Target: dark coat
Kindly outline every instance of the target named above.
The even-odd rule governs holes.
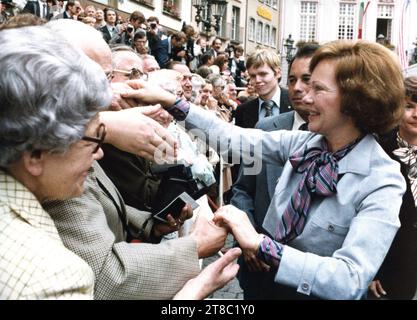
[[[404,195],[399,217],[400,218],[401,226],[381,267],[375,279],[380,280],[383,287],[387,294],[387,299],[412,299],[415,294],[417,287],[417,211],[411,191],[410,183],[407,177],[406,166],[392,152],[398,148],[396,140],[396,130],[380,141],[381,145],[390,157],[400,163],[401,167],[401,172],[406,179],[407,189]]]
[[[237,87],[243,87],[242,78],[241,73],[246,71],[245,63],[243,60],[239,60],[236,64],[236,70],[234,74],[232,74],[234,80]],[[228,65],[230,71],[232,66],[232,61],[235,59],[229,59]]]
[[[235,114],[235,124],[241,127],[246,128],[254,128],[259,119],[259,99],[257,98],[252,100],[251,100],[242,104],[236,109]],[[292,111],[289,100],[288,95],[288,90],[281,88],[280,106],[280,114],[290,111]]]
[[[41,17],[41,9],[38,1],[28,1],[23,9],[23,12],[26,13],[30,13],[39,17]],[[49,21],[52,15],[48,6],[45,1],[45,3],[47,12],[46,15],[46,19]]]
[[[150,162],[140,157],[120,150],[109,144],[104,144],[102,147],[106,155],[106,156],[99,160],[100,165],[118,189],[126,203],[127,204],[140,210],[150,211],[153,202],[157,193],[160,181],[157,177],[153,176],[150,171]]]

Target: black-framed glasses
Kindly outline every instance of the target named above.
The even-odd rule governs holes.
[[[126,76],[128,76],[129,80],[133,80],[140,79],[147,80],[147,74],[136,68],[133,68],[130,70],[114,69],[113,72],[117,72],[122,74]]]
[[[106,128],[105,124],[101,123],[98,128],[97,131],[97,137],[92,137],[84,136],[83,135],[82,140],[92,142],[97,143],[97,145],[93,151],[93,153],[96,153],[101,147],[104,141],[106,134]]]

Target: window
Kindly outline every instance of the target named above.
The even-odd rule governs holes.
[[[377,35],[381,35],[380,34],[384,35],[385,39],[389,42],[391,41],[392,26],[392,22],[394,17],[394,5],[393,1],[392,1],[387,0],[383,1],[379,0],[385,4],[378,4],[377,11]]]
[[[154,7],[154,3],[153,5],[154,0],[136,0],[137,2],[146,6],[153,7]],[[110,2],[108,1],[106,0],[106,2]]]
[[[227,13],[227,6],[223,16],[221,17],[220,18],[218,35],[223,38],[227,38],[229,35],[227,33],[227,25],[226,21]]]
[[[270,44],[270,27],[269,25],[265,25],[264,31],[263,34],[263,44],[269,46]]]
[[[301,1],[301,12],[300,17],[301,15],[300,36],[300,40],[307,41],[316,41],[317,25],[317,2],[307,1]]]
[[[240,21],[240,8],[233,6],[232,8],[232,12],[231,39],[234,40],[239,41],[240,37],[239,33]]]
[[[270,40],[270,43],[271,47],[277,48],[276,47],[276,42],[277,34],[277,30],[274,26],[272,29]]]
[[[181,5],[180,0],[163,0],[163,13],[179,18],[181,17]]]
[[[272,0],[272,7],[276,9],[277,9],[277,0]]]
[[[378,4],[377,13],[378,18],[391,18],[392,20],[394,13],[394,4]]]
[[[339,12],[339,20],[338,39],[348,39],[352,40],[354,37],[355,19],[356,5],[353,3],[340,3]]]
[[[262,43],[263,27],[263,23],[259,21],[257,26],[256,35],[257,33],[256,40],[258,43]]]
[[[249,24],[249,28],[248,39],[251,41],[255,41],[255,20],[254,18],[250,18]]]

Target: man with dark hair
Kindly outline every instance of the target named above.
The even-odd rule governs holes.
[[[242,73],[246,72],[245,63],[243,57],[243,47],[239,46],[237,46],[232,49],[234,53],[233,57],[229,58],[229,69],[234,80],[236,86],[239,87],[243,87],[244,85],[242,82]]]
[[[146,46],[147,40],[146,31],[142,29],[139,29],[135,32],[133,40],[133,44],[132,46],[138,54],[142,55],[146,55],[148,52],[148,50]]]
[[[206,52],[210,53],[213,57],[217,57],[217,55],[221,52],[222,42],[220,38],[215,38],[212,42],[211,49]]]
[[[129,18],[129,22],[121,25],[119,25],[119,30],[118,37],[112,42],[117,43],[121,43],[128,46],[132,46],[133,44],[135,33],[137,29],[138,31],[141,27],[146,21],[145,16],[139,11],[135,11],[133,12],[132,12]]]
[[[147,20],[147,27],[148,25],[147,31],[148,47],[149,45],[150,53],[153,55],[155,51],[157,51],[158,46],[160,41],[165,39],[167,37],[166,36],[160,26],[158,17],[154,16],[150,16]]]
[[[172,60],[176,61],[180,61],[185,54],[184,45],[186,41],[186,35],[182,32],[176,32],[170,36],[166,39],[160,40],[156,49],[151,51],[151,53],[156,59],[161,68],[164,68],[169,61]]]
[[[75,16],[76,18],[78,14],[78,10],[77,9],[81,8],[80,2],[76,0],[69,0],[66,5],[65,7],[65,11],[63,13],[59,14],[53,18],[53,20],[58,19],[75,19]]]
[[[307,106],[303,103],[302,98],[306,95],[310,88],[310,77],[309,64],[314,52],[320,47],[315,44],[309,44],[300,48],[290,64],[288,76],[288,93],[291,104],[295,111],[293,111],[260,120],[256,125],[257,128],[267,131],[282,130],[295,130],[302,129],[306,130],[306,121],[308,121],[308,113]],[[278,180],[284,168],[274,165],[263,163],[261,171],[258,175],[244,175],[245,168],[250,166],[242,164],[238,179],[232,189],[233,197],[232,195],[231,204],[246,212],[255,228],[259,232],[265,233],[268,232],[261,227],[268,208]],[[238,279],[243,290],[245,299],[270,299],[274,297],[274,288],[271,279],[274,275],[267,272],[256,272],[249,259],[240,258],[239,262],[241,266]]]
[[[102,34],[104,39],[108,44],[111,43],[121,43],[116,41],[119,37],[119,30],[116,25],[117,18],[117,14],[115,10],[111,8],[105,8],[104,11],[104,19],[106,23],[107,24],[99,29],[99,30]]]

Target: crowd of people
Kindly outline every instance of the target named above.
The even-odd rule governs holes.
[[[241,46],[222,48],[222,39],[200,37],[190,25],[184,24],[183,31],[167,34],[159,24],[159,19],[135,11],[124,22],[113,8],[82,7],[78,1],[28,1],[20,14],[2,9],[0,25],[0,259],[0,298],[10,299],[203,299],[237,276],[247,299],[413,299],[417,286],[416,200],[417,78],[404,78],[394,55],[381,45],[364,41],[335,41],[320,45],[308,42],[299,48],[289,66],[287,89],[280,85],[282,74],[279,54],[262,47],[245,55]],[[162,199],[177,190],[179,181],[156,174],[155,168],[166,168],[168,164],[190,169],[193,180],[204,186],[204,192],[188,203],[161,219],[157,218]],[[201,259],[217,254],[222,257],[201,271]],[[223,250],[229,232],[236,238],[236,248]]]

